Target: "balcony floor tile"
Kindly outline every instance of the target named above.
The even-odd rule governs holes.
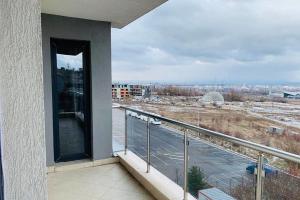
[[[77,169],[68,171],[51,173],[48,174],[48,188],[49,200],[112,200],[116,199],[117,200],[121,199],[126,200],[155,200],[152,196],[119,164],[111,164],[95,167],[89,167],[81,169]]]

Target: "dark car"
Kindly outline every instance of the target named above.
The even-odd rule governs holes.
[[[267,175],[271,175],[278,174],[278,170],[274,169],[267,165],[263,165],[263,168],[265,172],[266,177]],[[250,174],[254,174],[255,170],[257,167],[257,163],[252,163],[246,167],[246,171]]]

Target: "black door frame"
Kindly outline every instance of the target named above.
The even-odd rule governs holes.
[[[51,57],[52,79],[52,90],[53,112],[53,132],[54,154],[54,162],[63,162],[67,161],[78,160],[92,157],[91,124],[91,66],[90,45],[90,41],[68,39],[50,38]],[[84,110],[85,128],[85,136],[84,141],[85,151],[84,153],[74,154],[66,156],[62,156],[60,153],[59,125],[58,120],[58,108],[57,85],[57,53],[63,53],[60,51],[68,51],[68,48],[73,48],[77,49],[75,51],[83,51],[83,59],[84,81],[84,96],[85,106]]]

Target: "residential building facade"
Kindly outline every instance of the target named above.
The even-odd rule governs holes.
[[[115,99],[119,99],[134,98],[149,98],[151,95],[151,90],[150,86],[146,85],[132,84],[123,84],[115,83],[113,84],[112,85],[112,98]]]
[[[130,96],[130,88],[129,84],[112,84],[112,98],[115,99],[120,99],[129,98]]]

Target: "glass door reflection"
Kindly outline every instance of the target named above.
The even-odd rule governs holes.
[[[67,155],[80,153],[84,152],[84,110],[83,77],[82,57],[82,53],[75,56],[69,55],[57,54],[57,84],[58,105],[59,129],[60,149],[62,156]]]
[[[55,71],[54,84],[55,102],[54,109],[56,109],[54,113],[54,121],[56,141],[55,149],[56,153],[55,157],[57,162],[62,161],[74,160],[84,158],[90,156],[90,147],[89,124],[86,115],[88,115],[88,104],[89,102],[87,96],[88,95],[87,78],[86,61],[84,49],[74,41],[73,44],[64,44],[64,48],[60,48],[60,42],[56,42],[54,59],[56,64],[54,71]]]

